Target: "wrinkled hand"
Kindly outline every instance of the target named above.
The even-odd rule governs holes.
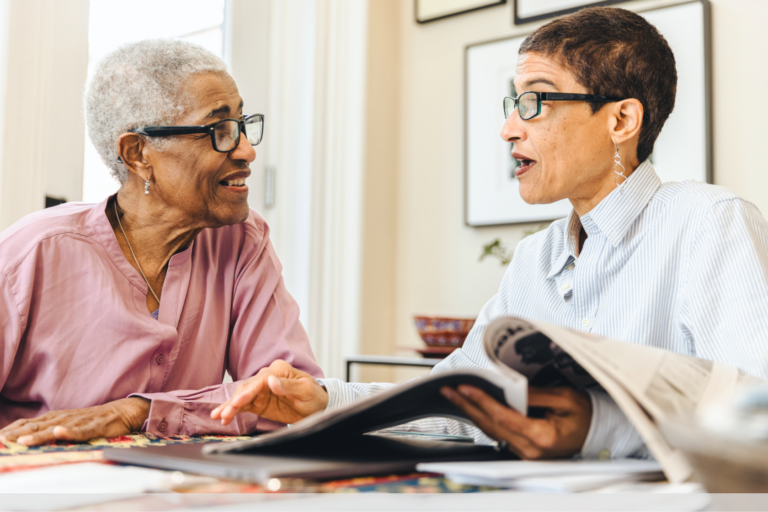
[[[140,431],[149,413],[151,402],[140,397],[132,397],[97,406],[79,409],[51,411],[37,418],[17,420],[0,430],[0,441],[5,443],[14,442],[27,446],[33,446],[50,443],[60,440],[82,442],[101,437],[114,437]]]
[[[587,393],[566,387],[550,388],[529,388],[528,406],[547,410],[543,418],[530,418],[500,403],[478,388],[462,384],[455,390],[446,386],[440,390],[442,394],[465,412],[475,425],[493,439],[506,442],[510,450],[523,459],[544,459],[569,458],[580,452],[588,434],[591,422],[592,412],[591,401]]]
[[[243,412],[251,412],[267,419],[283,423],[293,423],[307,416],[325,409],[328,402],[328,396],[324,388],[317,383],[314,377],[293,367],[285,361],[277,360],[268,367],[262,369],[254,376],[241,383],[232,397],[211,412],[211,419],[221,419],[222,425],[227,425],[233,420],[236,414]]]

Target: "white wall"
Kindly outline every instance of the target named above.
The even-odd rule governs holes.
[[[394,281],[393,315],[383,315],[377,326],[375,313],[383,307],[369,299],[362,308],[368,330],[380,328],[392,333],[390,341],[364,345],[369,353],[394,353],[402,345],[421,346],[411,319],[414,313],[476,316],[486,301],[495,293],[505,270],[494,260],[478,262],[482,244],[498,237],[513,247],[531,225],[472,229],[463,224],[463,162],[464,48],[468,44],[528,33],[541,24],[517,27],[512,24],[512,3],[421,25],[413,21],[413,0],[399,0],[399,88],[387,101],[398,114],[396,145],[391,150],[398,155],[392,183],[395,188],[393,212],[395,260],[391,273],[373,275],[383,269],[368,268],[363,280]],[[768,0],[712,0],[714,156],[714,182],[728,186],[768,213],[768,170],[760,151],[768,133],[762,114],[768,110],[768,98],[758,92],[768,80],[768,68],[761,56],[768,46],[768,33],[763,25],[768,16]],[[681,2],[661,0],[626,2],[622,7],[639,10]],[[742,91],[757,91],[756,98],[740,98]],[[733,97],[738,98],[738,107],[733,109]],[[391,0],[370,0],[374,4]],[[385,322],[395,323],[393,330]]]

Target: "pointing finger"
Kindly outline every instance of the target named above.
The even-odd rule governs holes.
[[[265,378],[261,377],[251,382],[247,382],[243,388],[236,391],[235,395],[230,398],[225,404],[227,404],[231,407],[240,407],[250,404],[264,389]]]

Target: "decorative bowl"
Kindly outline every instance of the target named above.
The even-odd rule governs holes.
[[[462,346],[476,319],[445,317],[414,316],[415,325],[418,332],[422,339],[428,347],[450,347],[457,348]]]

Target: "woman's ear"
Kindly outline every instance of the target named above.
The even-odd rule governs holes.
[[[633,140],[637,144],[639,140],[639,136],[642,126],[644,111],[642,103],[638,99],[630,98],[612,104],[611,114],[609,118],[609,134],[611,139],[616,143],[621,144]]]
[[[152,173],[152,168],[145,156],[145,142],[143,138],[137,134],[133,133],[124,133],[117,139],[117,151],[120,158],[128,170],[140,177],[142,181],[150,180]]]

